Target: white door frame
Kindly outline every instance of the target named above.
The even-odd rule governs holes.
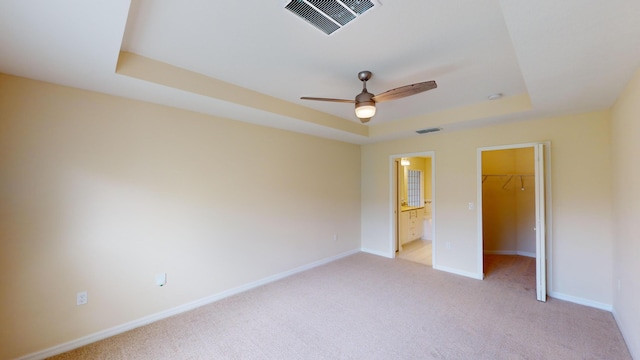
[[[423,152],[409,153],[391,155],[389,163],[390,175],[390,187],[389,191],[390,197],[390,220],[391,226],[389,239],[390,257],[393,258],[396,256],[396,245],[398,230],[398,218],[400,209],[398,209],[397,190],[398,189],[396,167],[396,160],[409,157],[425,157],[431,159],[431,187],[432,201],[431,205],[432,231],[432,265],[435,269],[437,262],[436,239],[437,235],[436,204],[436,164],[435,151],[427,151]]]
[[[544,233],[544,243],[540,243],[541,236],[536,235],[536,251],[544,251],[543,256],[545,260],[544,264],[537,264],[537,271],[543,270],[544,275],[542,279],[536,279],[537,289],[541,286],[546,289],[544,294],[537,293],[537,298],[543,302],[546,298],[546,294],[552,291],[552,238],[552,213],[551,200],[552,196],[551,185],[550,141],[537,142],[507,145],[477,148],[477,221],[478,225],[477,244],[477,254],[478,264],[477,273],[484,277],[483,260],[483,222],[482,211],[483,207],[482,198],[483,191],[482,186],[482,152],[486,151],[516,149],[521,148],[533,148],[536,155],[538,154],[538,145],[542,145],[544,149],[542,163],[544,174],[543,185],[544,189],[536,189],[536,194],[543,194],[542,198],[536,197],[536,211],[538,211],[538,205],[540,200],[545,208],[543,229]],[[535,170],[536,176],[539,176],[540,171],[537,160]],[[536,258],[537,263],[540,258],[537,253]],[[540,225],[536,224],[538,230]]]

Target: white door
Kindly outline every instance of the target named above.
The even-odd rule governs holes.
[[[544,144],[536,144],[535,149],[535,181],[536,225],[536,286],[537,300],[545,302],[546,298],[546,237],[545,208],[545,184],[544,161]]]
[[[400,176],[400,158],[394,160],[394,170],[395,194],[394,208],[395,226],[395,237],[394,254],[402,251],[401,236],[402,229],[401,228],[402,224],[401,217],[401,192],[400,190],[402,186]]]

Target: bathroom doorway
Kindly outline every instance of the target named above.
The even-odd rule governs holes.
[[[399,155],[392,158],[393,176],[392,202],[393,206],[393,222],[394,234],[392,238],[395,257],[423,264],[429,266],[433,266],[435,257],[434,248],[435,230],[434,173],[434,158],[433,153],[411,154]]]
[[[508,146],[478,149],[479,180],[478,191],[479,197],[478,206],[480,251],[482,271],[486,279],[503,278],[513,281],[536,293],[536,298],[540,301],[546,301],[547,275],[547,224],[548,214],[545,206],[550,198],[550,193],[545,185],[548,174],[548,158],[545,144],[523,144]]]

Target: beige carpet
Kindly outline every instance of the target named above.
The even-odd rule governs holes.
[[[493,270],[483,282],[437,271],[423,265],[399,259],[389,259],[361,253],[343,259],[186,313],[87,346],[59,356],[53,359],[631,359],[611,313],[554,299],[542,303],[535,301],[535,289],[519,281],[513,271],[500,269],[499,261],[493,263]]]

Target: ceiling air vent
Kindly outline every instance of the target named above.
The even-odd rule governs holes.
[[[329,35],[352,21],[370,9],[380,4],[372,0],[292,0],[284,7],[286,8],[320,30]]]
[[[424,134],[433,132],[437,132],[443,129],[439,128],[428,128],[426,129],[417,130],[416,133],[420,134]]]

